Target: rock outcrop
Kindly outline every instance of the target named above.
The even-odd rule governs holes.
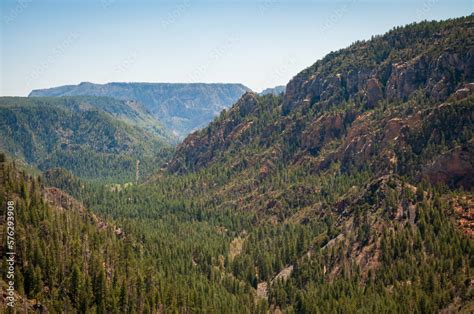
[[[432,164],[427,166],[423,171],[423,175],[427,177],[433,184],[442,183],[455,187],[463,186],[466,189],[471,189],[474,185],[474,142],[471,142],[465,145],[457,147],[439,156]]]
[[[460,82],[472,82],[474,78],[474,49],[472,45],[461,40],[448,30],[440,30],[431,36],[437,39],[433,42],[427,34],[428,30],[420,29],[419,33],[415,33],[412,37],[406,38],[394,30],[385,35],[366,42],[357,43],[348,48],[332,53],[297,75],[288,83],[282,112],[287,115],[291,110],[304,106],[317,106],[322,108],[349,100],[356,100],[361,97],[366,99],[368,107],[375,107],[381,99],[389,101],[405,101],[414,93],[419,90],[428,97],[438,101],[443,101],[458,87]],[[465,24],[462,31],[473,36],[474,31],[470,24]],[[384,47],[388,53],[384,53],[380,46]],[[390,50],[386,45],[395,45]],[[369,61],[364,64],[361,60]],[[410,46],[410,50],[405,49]]]
[[[343,170],[368,167],[378,174],[419,172],[429,163],[434,163],[434,157],[423,153],[431,141],[440,145],[443,137],[463,133],[462,129],[471,127],[470,122],[469,104],[474,87],[474,49],[470,43],[460,37],[458,32],[474,34],[471,24],[458,22],[456,28],[433,26],[429,23],[422,23],[407,36],[404,29],[395,30],[366,42],[360,42],[339,51],[331,53],[297,75],[287,84],[285,94],[276,98],[278,102],[271,102],[264,96],[247,93],[229,110],[205,129],[191,134],[179,147],[168,169],[173,172],[196,170],[219,160],[230,150],[237,154],[240,148],[250,143],[268,148],[278,144],[280,153],[269,159],[266,152],[247,158],[246,162],[259,165],[259,180],[265,179],[279,162],[302,163],[308,162],[313,165],[314,172],[326,169],[334,162],[340,163]],[[423,157],[423,161],[409,169],[405,164],[411,152]],[[430,177],[434,180],[453,181],[429,170]],[[464,161],[455,172],[466,170]],[[233,161],[233,165],[242,166],[242,159]],[[420,100],[427,104],[416,109]],[[273,117],[264,121],[263,116]],[[459,107],[456,102],[465,102]],[[445,123],[454,123],[451,128]]]

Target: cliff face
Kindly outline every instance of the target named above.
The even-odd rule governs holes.
[[[474,161],[472,157],[474,156],[474,145],[472,141],[467,144],[468,145],[459,146],[443,154],[434,160],[433,164],[427,165],[423,171],[423,175],[427,176],[432,183],[446,183],[452,186],[462,186],[467,189],[470,189],[474,184],[473,173],[474,175]]]
[[[473,23],[472,18],[466,18],[455,23],[445,22],[445,25],[419,24],[393,30],[382,36],[376,37],[369,41],[356,43],[346,49],[331,53],[294,77],[288,84],[283,105],[283,113],[287,114],[296,108],[311,105],[315,105],[322,109],[326,107],[346,101],[358,101],[373,109],[381,99],[390,102],[407,100],[416,91],[420,91],[427,97],[439,101],[443,101],[458,88],[461,82],[472,82],[474,75]]]
[[[441,161],[435,162],[441,155],[448,159],[449,151],[468,151],[473,144],[465,130],[472,129],[472,113],[474,70],[473,17],[468,17],[452,21],[415,24],[393,30],[366,42],[358,42],[347,48],[330,54],[294,77],[288,84],[284,96],[260,96],[250,93],[245,94],[233,107],[205,129],[191,134],[178,148],[169,168],[173,173],[199,169],[213,163],[233,161],[233,165],[241,166],[236,159],[245,157],[246,161],[252,164],[258,163],[267,170],[269,161],[282,163],[287,166],[291,164],[309,164],[314,173],[326,169],[333,163],[340,163],[343,169],[371,167],[373,171],[381,175],[390,173],[407,174],[420,177],[426,176],[434,182],[441,181],[450,184],[466,186],[466,178],[473,173],[468,162],[458,162],[456,179],[433,173]],[[246,153],[251,145],[259,153],[251,155]],[[430,145],[439,145],[435,154]]]

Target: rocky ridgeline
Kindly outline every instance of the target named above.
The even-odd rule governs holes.
[[[432,140],[439,144],[445,130],[453,128],[452,134],[460,134],[464,128],[472,126],[472,95],[474,88],[474,73],[473,16],[444,22],[426,22],[395,29],[386,34],[332,53],[297,75],[288,83],[285,93],[269,101],[270,97],[247,93],[227,112],[205,129],[189,135],[179,147],[168,169],[173,172],[182,172],[199,169],[222,159],[226,151],[237,153],[251,142],[263,150],[247,159],[249,163],[261,163],[264,175],[271,170],[271,163],[277,162],[294,163],[310,163],[315,172],[327,168],[334,162],[340,162],[344,168],[369,166],[380,175],[394,173],[426,176],[434,182],[441,181],[450,184],[468,186],[473,183],[467,177],[472,171],[472,164],[469,160],[472,150],[472,142],[468,142],[437,155],[429,156],[422,152]],[[408,169],[404,168],[404,158],[412,150],[427,157]],[[447,163],[451,164],[452,171],[442,170]],[[441,123],[452,120],[449,126]],[[281,114],[270,116],[275,110]]]

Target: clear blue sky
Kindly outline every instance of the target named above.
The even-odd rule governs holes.
[[[474,10],[474,1],[441,0],[363,1],[315,1],[265,0],[260,1],[188,0],[167,1],[115,0],[55,1],[49,0],[1,0],[1,16],[0,95],[26,95],[33,89],[80,83],[84,81],[103,83],[112,81],[139,82],[240,82],[258,92],[265,87],[286,84],[294,75],[329,52],[346,46],[359,39],[369,39],[371,35],[384,33],[394,26],[422,20],[443,19],[471,14]]]

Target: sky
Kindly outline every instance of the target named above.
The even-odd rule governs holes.
[[[388,1],[378,0],[320,1],[263,0],[259,1],[191,0],[163,1],[141,0],[0,0],[0,96],[27,96],[30,90],[84,82],[104,83],[110,82],[206,82],[241,83],[258,92],[265,88],[285,84],[295,75],[328,53],[345,47],[357,40],[369,39],[373,35],[382,34],[396,26],[423,20],[437,20],[465,16],[474,12],[474,0],[414,0]]]

